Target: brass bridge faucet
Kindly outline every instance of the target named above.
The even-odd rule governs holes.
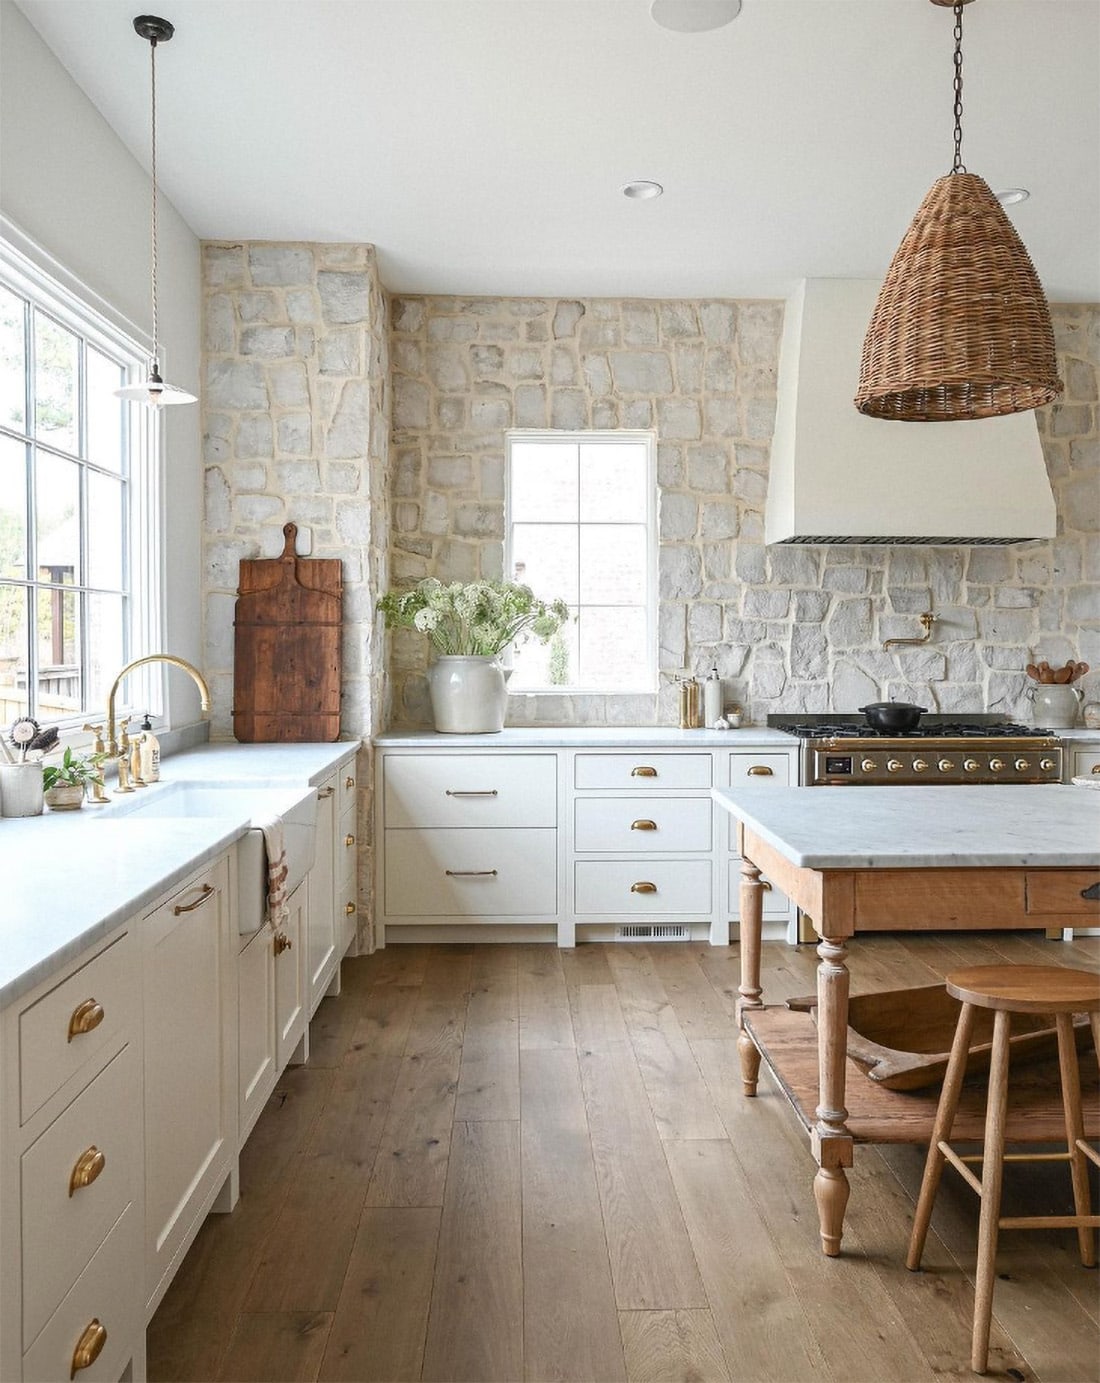
[[[140,666],[156,662],[163,662],[187,672],[195,682],[200,692],[202,712],[208,713],[210,709],[210,693],[208,685],[200,672],[190,663],[184,659],[174,655],[158,653],[139,658],[124,666],[114,680],[109,693],[107,707],[107,752],[112,758],[118,755],[119,746],[116,738],[115,699],[120,684],[126,675]]]

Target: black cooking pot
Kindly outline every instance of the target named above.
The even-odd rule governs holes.
[[[926,708],[903,703],[886,702],[869,704],[859,709],[865,716],[870,727],[879,732],[888,733],[907,732],[916,728]]]

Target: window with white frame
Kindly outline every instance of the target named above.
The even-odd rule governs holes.
[[[113,391],[143,374],[145,354],[106,320],[5,242],[0,241],[0,725],[22,714],[65,728],[104,708],[110,683],[136,648],[146,647],[158,623],[158,537],[155,415],[115,398]]]
[[[510,689],[520,691],[650,692],[656,689],[657,555],[654,437],[649,432],[513,432],[507,434],[506,529],[506,576],[530,586],[539,599],[564,599],[574,617],[546,646],[531,639],[516,651]]]

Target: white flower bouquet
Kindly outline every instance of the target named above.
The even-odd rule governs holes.
[[[569,618],[568,608],[561,599],[548,602],[536,598],[529,586],[501,581],[456,582],[445,585],[435,578],[426,578],[406,592],[389,592],[378,602],[388,628],[413,628],[426,634],[440,654],[454,656],[496,656],[514,642],[533,636],[545,644]]]

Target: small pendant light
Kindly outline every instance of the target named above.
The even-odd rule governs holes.
[[[138,35],[150,43],[151,68],[151,284],[153,344],[147,377],[142,383],[125,387],[113,392],[120,398],[158,407],[168,405],[195,403],[196,396],[164,382],[160,372],[158,301],[158,227],[156,55],[157,44],[172,39],[175,27],[166,19],[144,14],[133,19],[133,26]]]
[[[856,407],[862,413],[885,419],[927,422],[991,417],[1035,409],[1054,400],[1064,387],[1058,377],[1051,317],[1043,290],[1027,252],[998,199],[981,176],[967,172],[962,162],[962,13],[965,0],[931,0],[954,11],[954,161],[951,173],[937,180],[922,203],[888,269],[864,342]]]

